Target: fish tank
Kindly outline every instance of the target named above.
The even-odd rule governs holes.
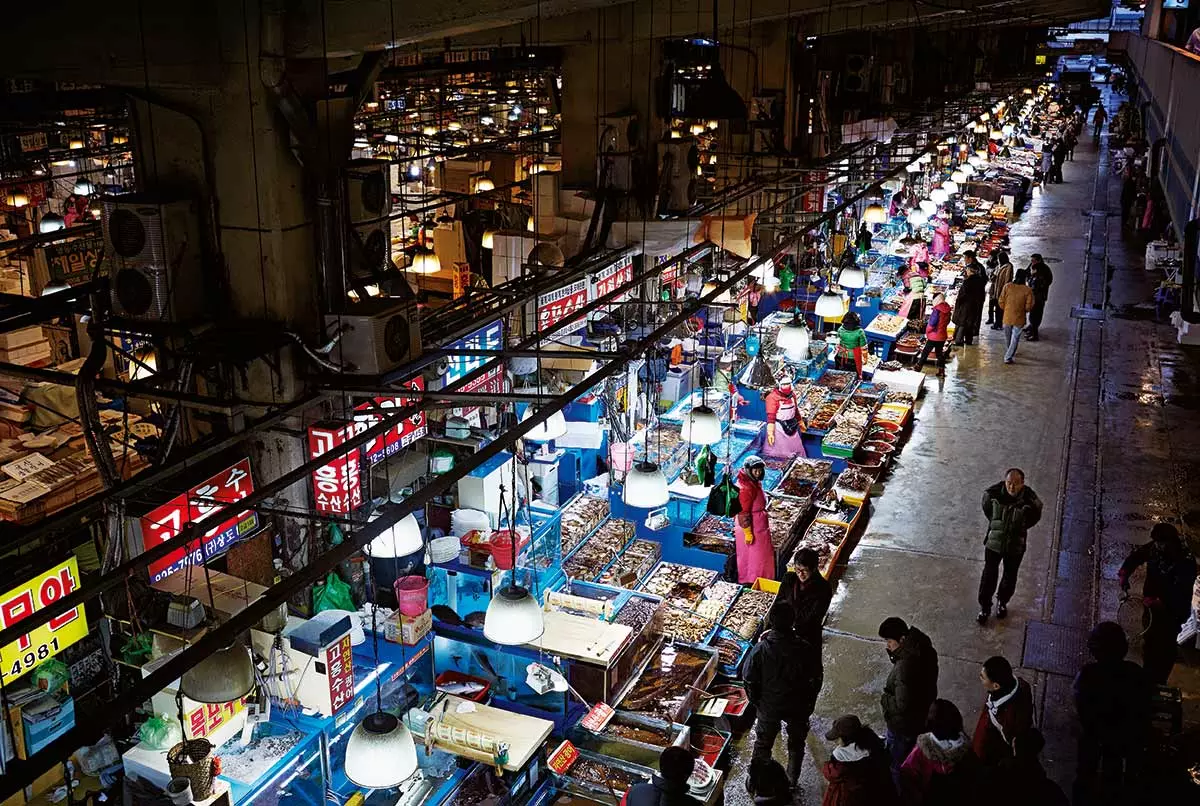
[[[455,635],[439,634],[434,640],[434,659],[440,688],[461,697],[495,705],[502,708],[553,720],[562,717],[571,705],[568,693],[552,691],[541,694],[529,686],[527,666],[534,661],[553,666],[552,659],[539,657],[536,650],[513,647],[497,647],[486,641],[481,630],[460,629],[454,630]]]

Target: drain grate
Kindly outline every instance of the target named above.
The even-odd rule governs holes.
[[[1103,321],[1106,317],[1106,313],[1103,307],[1092,305],[1077,305],[1072,307],[1071,314],[1072,318]]]
[[[1029,622],[1026,626],[1022,667],[1053,673],[1074,676],[1086,660],[1087,631],[1043,622]]]

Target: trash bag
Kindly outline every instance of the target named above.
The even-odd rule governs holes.
[[[330,572],[323,583],[317,583],[313,589],[313,614],[329,610],[344,610],[352,612],[357,610],[352,598],[350,586],[339,577],[336,572]]]
[[[160,713],[150,717],[139,729],[139,738],[149,747],[156,750],[167,750],[183,740],[182,728],[177,720],[173,720],[165,714]]]
[[[707,504],[707,511],[712,514],[727,517],[733,517],[741,512],[741,508],[739,496],[739,489],[728,472],[711,490]]]
[[[32,673],[32,679],[36,686],[44,691],[53,692],[58,690],[69,678],[69,670],[64,662],[51,658],[37,666]]]

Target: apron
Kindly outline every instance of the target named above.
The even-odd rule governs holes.
[[[769,521],[766,511],[766,498],[760,488],[756,494],[750,514],[752,532],[755,537],[752,545],[745,542],[745,530],[739,522],[735,531],[735,548],[738,571],[738,581],[742,584],[753,584],[758,578],[775,579],[775,553],[770,537]],[[777,428],[777,445],[779,431]]]
[[[775,440],[774,445],[767,444],[764,437],[763,454],[768,457],[782,459],[789,459],[796,456],[805,456],[794,395],[790,400],[780,403],[776,416]]]

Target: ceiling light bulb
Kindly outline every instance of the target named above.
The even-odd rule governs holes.
[[[622,500],[628,506],[645,509],[651,509],[667,505],[669,498],[668,483],[664,474],[657,464],[644,460],[636,463],[626,476],[622,493]]]
[[[535,598],[523,587],[511,583],[494,594],[486,610],[484,624],[484,637],[499,645],[516,646],[531,643],[538,640],[544,634],[544,624],[543,613]]]
[[[842,296],[827,289],[818,298],[814,307],[814,314],[819,317],[823,318],[834,318],[841,317],[845,311],[845,302]]]
[[[866,286],[866,272],[860,267],[856,265],[852,266],[848,266],[842,270],[838,278],[838,284],[844,288],[857,290]]]
[[[688,416],[686,436],[690,444],[698,446],[714,445],[720,442],[723,438],[721,421],[715,412],[711,407],[703,404],[692,409]]]
[[[719,126],[719,121],[714,119],[715,120],[709,120],[706,125],[709,130],[716,130]]]
[[[388,559],[405,557],[424,549],[424,541],[419,524],[413,514],[409,513],[372,540],[366,548],[366,554],[373,559]]]
[[[420,251],[414,257],[408,271],[418,274],[433,274],[439,272],[441,269],[440,261],[435,253],[430,251]]]
[[[6,205],[16,208],[26,207],[31,201],[25,192],[17,190],[9,193],[6,198]]]
[[[782,326],[777,333],[776,340],[776,347],[785,353],[788,358],[794,361],[807,360],[811,341],[809,330],[803,321],[795,316],[792,321]]]
[[[39,223],[39,232],[42,234],[48,234],[66,229],[65,219],[61,216],[51,212],[43,215]]]
[[[495,230],[489,229],[484,231],[481,242],[481,247],[484,249],[494,249],[494,237],[496,233]]]
[[[255,681],[255,670],[249,650],[242,644],[236,642],[209,655],[183,674],[180,683],[180,692],[189,699],[203,703],[226,703],[238,700],[250,692]]]
[[[384,712],[377,712],[366,717],[355,727],[346,744],[344,768],[345,775],[355,786],[370,790],[392,789],[397,787],[417,771],[418,765],[416,746],[411,732],[400,718]]]

